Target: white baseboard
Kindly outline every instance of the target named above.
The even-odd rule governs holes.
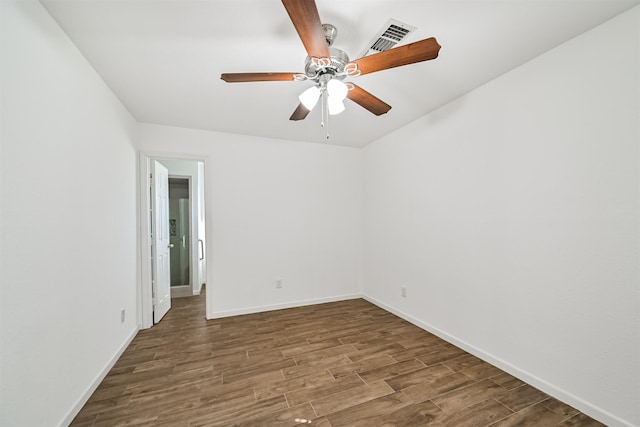
[[[221,312],[213,312],[211,317],[206,317],[209,320],[228,317],[240,315],[257,313],[305,306],[312,305],[334,302],[353,299],[363,298],[363,294],[348,294],[350,295],[345,295],[308,300],[297,301],[271,305],[251,307]]]
[[[572,406],[587,415],[609,426],[630,427],[639,427],[629,422],[622,419],[597,406],[585,401],[578,397],[560,388],[505,361],[437,328],[399,310],[371,297],[363,295],[362,298],[383,309],[394,314],[403,319],[429,332],[487,362],[497,367],[563,402]]]
[[[133,340],[139,331],[140,330],[136,327],[130,335],[118,349],[102,370],[98,374],[70,410],[59,425],[60,427],[64,427],[69,425],[77,415],[115,364],[120,357]]]
[[[185,286],[174,286],[170,287],[171,297],[172,298],[188,297],[193,296],[192,286],[188,285],[183,285]]]
[[[203,282],[200,286],[195,289],[193,289],[193,296],[197,296],[201,294],[202,286],[203,288],[204,284]]]

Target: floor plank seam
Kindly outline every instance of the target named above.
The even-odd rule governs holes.
[[[432,404],[435,406],[441,411],[444,413],[445,412],[442,407],[436,404],[433,400],[434,399],[430,399],[426,401],[433,403]]]
[[[506,405],[501,402],[493,396],[493,397],[490,398],[492,399],[496,402],[510,411],[512,413],[506,416],[511,416],[513,414],[517,412],[510,408]]]

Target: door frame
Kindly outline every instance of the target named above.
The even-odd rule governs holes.
[[[143,151],[138,151],[138,250],[139,261],[137,295],[138,306],[137,321],[139,329],[145,329],[153,326],[153,306],[151,276],[151,267],[152,268],[150,251],[151,245],[151,223],[149,217],[151,203],[149,187],[150,183],[151,161],[155,160],[172,159],[204,162],[205,219],[205,254],[210,254],[212,230],[210,215],[211,203],[209,192],[209,186],[206,182],[208,176],[211,176],[210,169],[210,160],[208,156],[201,156],[186,154],[179,154],[167,152]],[[205,259],[207,275],[205,283],[208,285],[208,289],[212,289],[211,277],[212,273],[210,258],[205,255]],[[206,294],[206,318],[210,318],[211,307],[209,302],[210,292]]]

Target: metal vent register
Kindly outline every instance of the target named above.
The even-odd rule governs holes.
[[[394,47],[410,34],[417,29],[415,27],[394,19],[389,19],[381,31],[379,31],[369,44],[367,48],[359,55],[361,57],[388,50]]]

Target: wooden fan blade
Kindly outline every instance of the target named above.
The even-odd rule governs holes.
[[[302,120],[306,118],[310,111],[301,103],[297,106],[297,107],[293,113],[290,118],[290,120],[297,121]]]
[[[292,22],[307,52],[309,57],[328,58],[330,57],[328,46],[321,23],[316,5],[314,0],[281,0],[289,15]]]
[[[225,73],[221,74],[221,79],[228,83],[245,82],[274,81],[293,81],[295,75],[300,73],[270,72],[264,72],[262,73]]]
[[[379,116],[388,112],[392,107],[365,90],[354,84],[350,83],[354,87],[347,93],[347,98],[358,104],[372,113]]]
[[[437,57],[441,47],[433,37],[368,56],[363,57],[353,61],[357,64],[361,74],[366,74],[392,68],[433,59]]]

